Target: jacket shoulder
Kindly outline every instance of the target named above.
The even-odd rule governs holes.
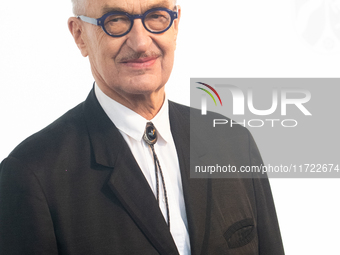
[[[9,157],[13,157],[19,159],[23,161],[39,161],[39,157],[42,157],[44,155],[56,155],[57,152],[63,150],[67,150],[68,144],[72,143],[76,137],[78,137],[86,133],[85,122],[82,109],[83,107],[83,102],[69,111],[41,130],[27,138],[14,148],[14,150],[10,153]]]

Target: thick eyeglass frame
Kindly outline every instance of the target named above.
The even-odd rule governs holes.
[[[173,21],[178,18],[178,12],[167,9],[168,8],[158,7],[160,8],[155,8],[148,10],[143,14],[140,14],[132,15],[128,13],[124,12],[120,12],[116,11],[107,13],[102,16],[102,17],[97,19],[88,17],[83,15],[78,16],[77,18],[78,18],[85,22],[96,25],[101,27],[105,33],[112,37],[121,37],[129,33],[131,30],[133,26],[135,18],[136,19],[141,19],[143,25],[146,30],[152,33],[157,34],[163,33],[169,29],[172,25]],[[129,28],[125,33],[118,35],[114,35],[109,33],[105,28],[104,22],[106,18],[111,15],[124,15],[128,17],[131,23],[130,27]],[[153,31],[147,28],[144,21],[146,16],[150,13],[156,11],[165,11],[168,13],[171,18],[171,20],[168,26],[164,30],[160,31]]]

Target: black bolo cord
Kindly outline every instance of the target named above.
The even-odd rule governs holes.
[[[169,207],[167,193],[165,184],[164,177],[159,161],[154,149],[154,144],[156,143],[157,139],[157,133],[155,128],[152,122],[148,122],[146,125],[145,131],[143,136],[143,140],[150,146],[153,154],[155,168],[156,186],[156,195],[158,205],[159,203],[159,182],[158,171],[159,171],[163,185],[164,198],[165,200],[167,215],[167,219],[169,230],[170,228],[170,220]]]

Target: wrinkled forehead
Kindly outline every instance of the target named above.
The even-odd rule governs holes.
[[[99,17],[111,11],[120,11],[127,12],[131,14],[140,14],[150,9],[158,7],[162,7],[170,9],[173,9],[176,3],[176,0],[87,0],[86,7],[86,14],[90,16]]]

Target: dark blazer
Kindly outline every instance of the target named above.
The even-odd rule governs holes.
[[[2,163],[0,169],[0,255],[72,254],[87,255],[125,254],[129,255],[140,254],[151,255],[155,254],[172,255],[178,254],[175,244],[153,194],[130,150],[119,132],[101,108],[92,90],[86,101],[74,108],[50,125],[22,142]],[[269,184],[266,178],[246,178],[200,179],[190,178],[190,135],[189,122],[190,108],[170,102],[169,107],[171,129],[179,158],[188,223],[192,254],[280,255],[284,254],[276,215]],[[223,131],[224,138],[216,140],[218,152],[238,165],[247,164],[261,164],[261,158],[254,142],[246,129],[242,127]],[[202,163],[209,153],[204,151],[203,146],[191,151],[191,161],[196,159]],[[200,132],[204,132],[204,127],[195,128],[198,141]]]

